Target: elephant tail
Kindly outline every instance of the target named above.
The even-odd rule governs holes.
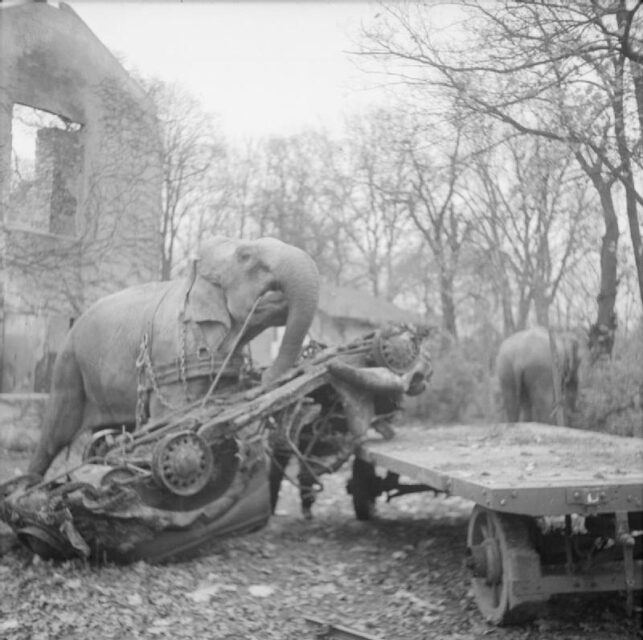
[[[52,385],[43,420],[40,439],[29,465],[29,472],[44,475],[58,453],[71,443],[82,427],[86,399],[82,374],[74,353],[70,336],[69,337],[56,359],[52,377]]]

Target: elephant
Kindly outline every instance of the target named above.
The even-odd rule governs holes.
[[[530,329],[520,331],[506,338],[500,346],[496,362],[496,368],[507,418],[511,422],[524,421],[533,421],[555,424],[555,399],[549,333],[544,327],[535,327]],[[561,376],[561,398],[565,424],[569,424],[576,407],[579,380],[578,375],[580,361],[578,340],[570,336],[557,336],[555,339]]]
[[[40,439],[29,465],[29,473],[44,475],[58,453],[84,429],[95,431],[104,427],[123,426],[130,431],[150,418],[159,417],[197,400],[215,389],[219,392],[238,384],[242,347],[267,327],[286,325],[277,357],[262,375],[264,385],[273,382],[296,362],[316,311],[319,293],[319,274],[312,258],[302,250],[271,237],[249,241],[216,236],[203,243],[187,277],[133,286],[100,299],[78,318],[68,333],[54,364],[51,393],[45,411]]]

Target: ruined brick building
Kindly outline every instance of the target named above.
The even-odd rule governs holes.
[[[0,7],[0,393],[47,392],[54,355],[73,320],[98,297],[132,284],[157,279],[159,244],[158,226],[161,192],[161,162],[157,127],[153,109],[141,88],[70,7],[39,2]]]

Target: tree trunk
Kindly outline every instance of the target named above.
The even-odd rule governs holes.
[[[628,146],[626,129],[624,85],[625,59],[622,53],[614,60],[615,74],[615,87],[613,104],[614,116],[614,128],[617,148],[621,163],[620,179],[624,186],[626,199],[626,209],[638,279],[641,302],[643,307],[643,245],[638,217],[637,204],[637,194],[633,176],[631,152]],[[616,12],[619,28],[623,25],[623,13]]]
[[[639,128],[643,133],[643,65],[631,62],[630,61],[630,66],[634,87],[634,92],[636,100],[639,123]]]
[[[495,273],[494,277],[495,281],[499,287],[500,302],[501,306],[503,322],[503,335],[507,336],[512,334],[516,331],[516,327],[513,313],[512,304],[511,287],[502,255],[496,251],[497,257],[494,261],[495,265],[494,271]]]
[[[504,335],[508,336],[512,334],[516,331],[516,327],[513,315],[509,288],[503,285],[501,293],[501,299],[503,322],[503,327]]]
[[[536,281],[533,286],[533,299],[537,325],[549,327],[549,312],[550,300],[545,291],[546,284],[541,281]]]
[[[606,180],[601,173],[602,162],[598,161],[592,166],[579,151],[576,156],[579,163],[591,180],[599,196],[605,229],[601,244],[600,263],[600,288],[597,297],[597,320],[589,329],[589,347],[592,363],[604,356],[610,357],[612,352],[617,321],[615,310],[618,283],[617,266],[617,254],[620,233],[612,193],[614,178]]]
[[[457,331],[455,307],[454,294],[454,279],[452,274],[444,267],[440,265],[440,275],[439,279],[440,285],[440,293],[442,316],[442,323],[444,330],[457,339]]]
[[[596,323],[590,327],[589,336],[589,347],[592,361],[596,361],[602,356],[611,356],[617,322],[615,307],[618,280],[617,271],[617,253],[619,238],[619,231],[618,222],[611,191],[611,186],[601,179],[593,181],[598,192],[600,198],[605,226],[605,232],[602,238],[600,258],[600,272],[601,276],[599,293],[597,297],[597,316]]]
[[[529,311],[531,300],[529,296],[522,294],[520,297],[518,304],[518,309],[516,326],[516,330],[522,330],[526,328]]]

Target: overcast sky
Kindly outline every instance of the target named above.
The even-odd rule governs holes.
[[[382,99],[381,92],[365,90],[365,82],[373,82],[357,69],[347,53],[362,21],[369,21],[378,9],[371,2],[328,2],[323,0],[282,2],[269,0],[261,2],[181,2],[174,0],[155,2],[136,0],[113,2],[97,2],[93,0],[72,0],[68,2],[94,32],[110,49],[143,74],[181,83],[210,111],[220,114],[223,131],[233,137],[254,136],[295,132],[306,126],[337,125],[341,113],[358,110],[368,103]]]

